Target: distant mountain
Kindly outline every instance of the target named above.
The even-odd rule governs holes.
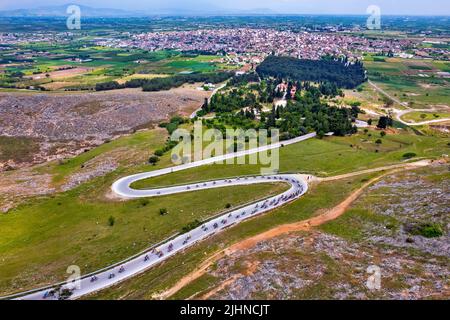
[[[64,17],[68,16],[67,9],[70,4],[65,5],[41,7],[26,9],[20,9],[5,11],[0,11],[0,16],[17,17]],[[124,10],[107,8],[95,8],[81,5],[77,5],[80,7],[82,15],[86,17],[131,17],[142,16],[142,14],[137,12],[133,12]]]
[[[269,15],[277,13],[269,9],[260,8],[248,10],[236,10],[224,9],[210,5],[199,6],[194,8],[181,5],[174,8],[160,8],[149,11],[130,11],[118,9],[106,8],[95,8],[87,6],[79,5],[83,17],[137,17],[161,15],[167,16],[171,15],[176,16],[198,16],[209,15],[213,16],[222,15]],[[67,9],[70,4],[65,5],[40,7],[27,9],[20,9],[5,11],[0,11],[0,16],[17,17],[68,17]]]
[[[259,9],[241,10],[225,9],[209,5],[210,6],[205,7],[193,8],[180,7],[176,8],[163,8],[157,9],[147,15],[162,15],[185,16],[207,16],[236,15],[268,15],[277,14],[273,10],[267,9]]]

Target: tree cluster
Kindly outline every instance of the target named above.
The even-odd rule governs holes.
[[[298,59],[291,57],[277,56],[271,55],[266,58],[264,62],[255,69],[261,78],[271,77],[280,78],[287,78],[296,81],[325,82],[334,83],[337,87],[349,89],[355,88],[367,80],[365,70],[362,62],[358,61],[351,63],[345,58],[340,58],[317,60]]]
[[[183,75],[177,75],[165,78],[143,79],[133,79],[128,81],[123,84],[120,84],[116,81],[112,81],[101,83],[97,83],[95,87],[96,91],[101,91],[128,88],[137,88],[141,87],[144,91],[155,91],[170,90],[168,89],[179,87],[186,83],[195,83],[200,82],[216,84],[227,80],[233,75],[229,72],[222,72],[218,73],[198,73]]]

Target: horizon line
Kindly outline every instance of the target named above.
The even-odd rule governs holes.
[[[166,17],[184,17],[188,16],[193,17],[209,17],[242,16],[265,16],[269,17],[274,16],[293,16],[291,17],[300,16],[350,16],[365,17],[369,14],[355,13],[256,13],[258,12],[252,13],[211,13],[157,13],[152,14],[148,13],[145,13],[134,15],[134,12],[128,12],[130,15],[126,15],[127,11],[124,11],[124,15],[109,15],[110,18],[136,18],[161,16]],[[449,18],[450,14],[436,14],[432,13],[428,14],[413,14],[391,13],[386,13],[381,16],[398,17],[442,17]],[[54,18],[61,17],[61,15],[48,16],[44,15],[17,15],[9,16],[5,15],[2,17],[23,17],[32,18],[45,17],[49,18],[54,17]],[[23,10],[31,10],[29,9],[14,9],[12,10],[0,10],[0,13],[4,13]],[[108,9],[119,10],[121,9],[109,8],[93,8],[96,9]],[[97,17],[105,18],[104,16],[98,15]],[[92,16],[88,18],[94,18],[97,16]]]

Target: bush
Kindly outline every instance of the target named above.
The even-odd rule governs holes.
[[[231,208],[231,204],[229,203],[228,202],[225,206],[226,210],[227,209]]]
[[[166,208],[162,208],[160,209],[159,210],[159,214],[162,216],[166,215],[167,213],[168,215],[168,210]]]
[[[149,204],[149,200],[147,199],[140,199],[139,202],[139,206],[141,207],[145,207]]]
[[[421,223],[423,224],[415,225],[407,225],[405,226],[405,230],[409,233],[413,235],[418,235],[422,236],[426,238],[435,238],[440,237],[443,235],[443,231],[442,227],[438,224],[432,223]]]
[[[443,235],[443,231],[440,225],[436,224],[426,224],[424,225],[423,225],[420,231],[420,233],[423,237],[430,238],[440,237]]]
[[[382,140],[380,139],[378,139],[374,142],[377,144],[382,144]]]
[[[122,86],[129,88],[133,88],[142,87],[144,91],[155,91],[168,90],[172,88],[179,87],[184,84],[187,83],[203,82],[216,84],[224,81],[232,77],[232,72],[222,72],[220,73],[196,73],[188,75],[177,75],[170,77],[164,78],[142,79],[133,79],[127,82]]]
[[[202,222],[198,220],[196,220],[183,227],[182,229],[182,233],[186,233],[200,226],[201,224],[202,226]]]
[[[112,216],[111,215],[108,219],[108,224],[110,227],[114,226],[115,222],[115,218]]]
[[[377,127],[380,129],[386,129],[388,127],[393,125],[393,120],[389,117],[383,116],[381,117],[380,118]]]
[[[178,123],[170,123],[168,124],[167,124],[166,128],[170,136],[173,132],[178,129]]]
[[[159,157],[163,156],[165,152],[164,151],[164,150],[159,149],[157,150],[156,150],[154,154]]]
[[[170,123],[174,123],[181,124],[185,123],[184,117],[183,119],[181,116],[175,116],[170,119]]]
[[[410,159],[416,157],[416,154],[411,152],[407,153],[406,152],[403,156],[404,159]]]
[[[119,84],[117,81],[108,81],[110,82],[98,83],[96,84],[95,89],[97,91],[102,91],[111,90],[120,89],[124,88],[124,86]]]

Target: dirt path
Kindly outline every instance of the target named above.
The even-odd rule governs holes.
[[[235,275],[228,279],[223,282],[218,286],[214,288],[213,289],[202,296],[201,296],[199,300],[206,300],[208,299],[218,292],[224,289],[235,282],[237,280],[242,276],[240,275]],[[188,299],[189,300],[194,299],[196,295],[195,293],[193,296]]]
[[[409,108],[407,103],[401,101],[395,97],[392,96],[384,90],[382,89],[370,80],[368,80],[369,85],[373,87],[375,90],[379,92],[383,95],[387,97],[396,103],[404,107]]]
[[[407,169],[412,169],[427,166],[431,164],[430,160],[421,160],[415,162],[400,164],[393,165],[376,168],[364,170],[356,172],[324,178],[317,178],[317,181],[322,182],[326,182],[339,180],[356,176],[371,173],[390,170],[402,168]]]
[[[388,171],[380,176],[370,180],[357,190],[353,192],[341,203],[322,214],[306,220],[295,223],[278,226],[272,229],[234,244],[227,248],[216,253],[203,262],[201,265],[192,272],[178,281],[174,286],[163,292],[152,297],[156,299],[166,299],[173,295],[188,284],[197,279],[206,273],[210,266],[225,256],[229,256],[238,251],[250,248],[260,242],[268,240],[287,233],[302,231],[307,231],[314,227],[316,227],[328,222],[336,219],[345,213],[349,207],[364,191],[368,187],[387,175],[403,170],[412,169],[429,165],[431,162],[427,160],[405,164],[389,166],[361,171],[318,180],[319,182],[324,181],[333,181],[372,172]],[[229,279],[229,281],[225,281],[219,288],[223,288],[236,279]],[[207,297],[212,296],[217,288],[204,295]]]
[[[378,86],[370,80],[368,80],[369,85],[373,87],[377,91],[383,95],[389,98],[396,103],[408,109],[406,110],[395,110],[395,116],[398,121],[406,125],[413,126],[418,126],[430,124],[443,122],[450,121],[450,119],[448,118],[441,119],[431,120],[420,122],[410,122],[404,121],[401,117],[407,114],[413,112],[422,111],[431,112],[439,110],[435,108],[423,109],[414,109],[410,108],[406,102],[402,102],[398,99],[394,97]]]

